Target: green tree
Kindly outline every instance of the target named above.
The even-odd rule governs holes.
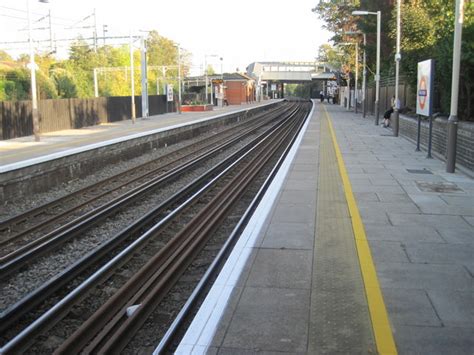
[[[435,109],[445,114],[449,114],[450,106],[451,83],[454,25],[454,1],[444,0],[436,0],[418,1],[414,0],[403,4],[401,11],[402,32],[401,49],[402,53],[401,72],[407,76],[412,87],[416,87],[417,73],[417,63],[427,59],[435,59],[435,88],[437,100]],[[463,27],[460,88],[459,117],[465,120],[473,119],[472,107],[474,102],[474,84],[471,79],[474,74],[474,6],[468,1],[465,6],[465,18]],[[393,9],[392,14],[390,37],[394,41],[396,37],[396,9]]]
[[[51,77],[55,84],[58,96],[61,98],[73,98],[77,97],[77,86],[74,78],[72,74],[66,70],[62,68],[56,68],[51,71]]]

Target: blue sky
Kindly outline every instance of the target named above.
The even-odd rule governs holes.
[[[249,63],[260,60],[295,60],[306,61],[313,60],[320,45],[327,42],[331,34],[321,28],[321,23],[311,11],[318,0],[241,0],[237,1],[205,0],[196,1],[186,0],[152,1],[136,0],[132,1],[50,0],[49,4],[40,3],[36,0],[29,0],[34,22],[51,9],[53,21],[53,30],[57,39],[74,37],[81,33],[85,37],[91,36],[91,29],[65,29],[73,25],[85,27],[92,25],[92,19],[77,23],[82,19],[91,14],[96,8],[98,31],[102,35],[102,24],[108,24],[108,35],[127,36],[131,29],[138,35],[140,30],[156,29],[163,35],[179,43],[193,54],[193,65],[195,73],[202,68],[205,54],[216,54],[223,58],[224,71],[244,70]],[[27,40],[27,31],[19,31],[26,26],[26,8],[27,0],[0,0],[0,42]],[[35,31],[36,38],[45,40],[49,38],[49,31],[40,29]],[[219,58],[208,58],[208,62],[215,66],[216,71],[220,71]],[[10,45],[0,44],[0,49],[17,48],[26,45]],[[47,19],[33,24],[38,28],[47,27]],[[59,53],[64,56],[63,50]]]

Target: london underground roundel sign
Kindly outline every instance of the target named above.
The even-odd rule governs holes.
[[[418,73],[417,88],[416,113],[422,115],[427,116],[431,116],[432,112],[432,97],[433,93],[434,73],[434,61],[431,59],[418,63]]]

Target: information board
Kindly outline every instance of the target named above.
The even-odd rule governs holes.
[[[167,87],[167,101],[169,102],[173,102],[173,86],[172,84],[168,84]]]
[[[434,59],[430,59],[418,63],[417,89],[416,112],[417,114],[427,116],[432,116],[432,106],[433,102],[432,98],[433,94],[434,74]]]

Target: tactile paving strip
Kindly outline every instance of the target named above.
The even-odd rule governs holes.
[[[355,244],[351,222],[345,197],[344,190],[326,118],[321,118],[321,134],[317,216],[314,255],[311,301],[311,315],[308,353],[313,354],[341,353],[362,354],[376,354],[376,349],[368,307]]]

